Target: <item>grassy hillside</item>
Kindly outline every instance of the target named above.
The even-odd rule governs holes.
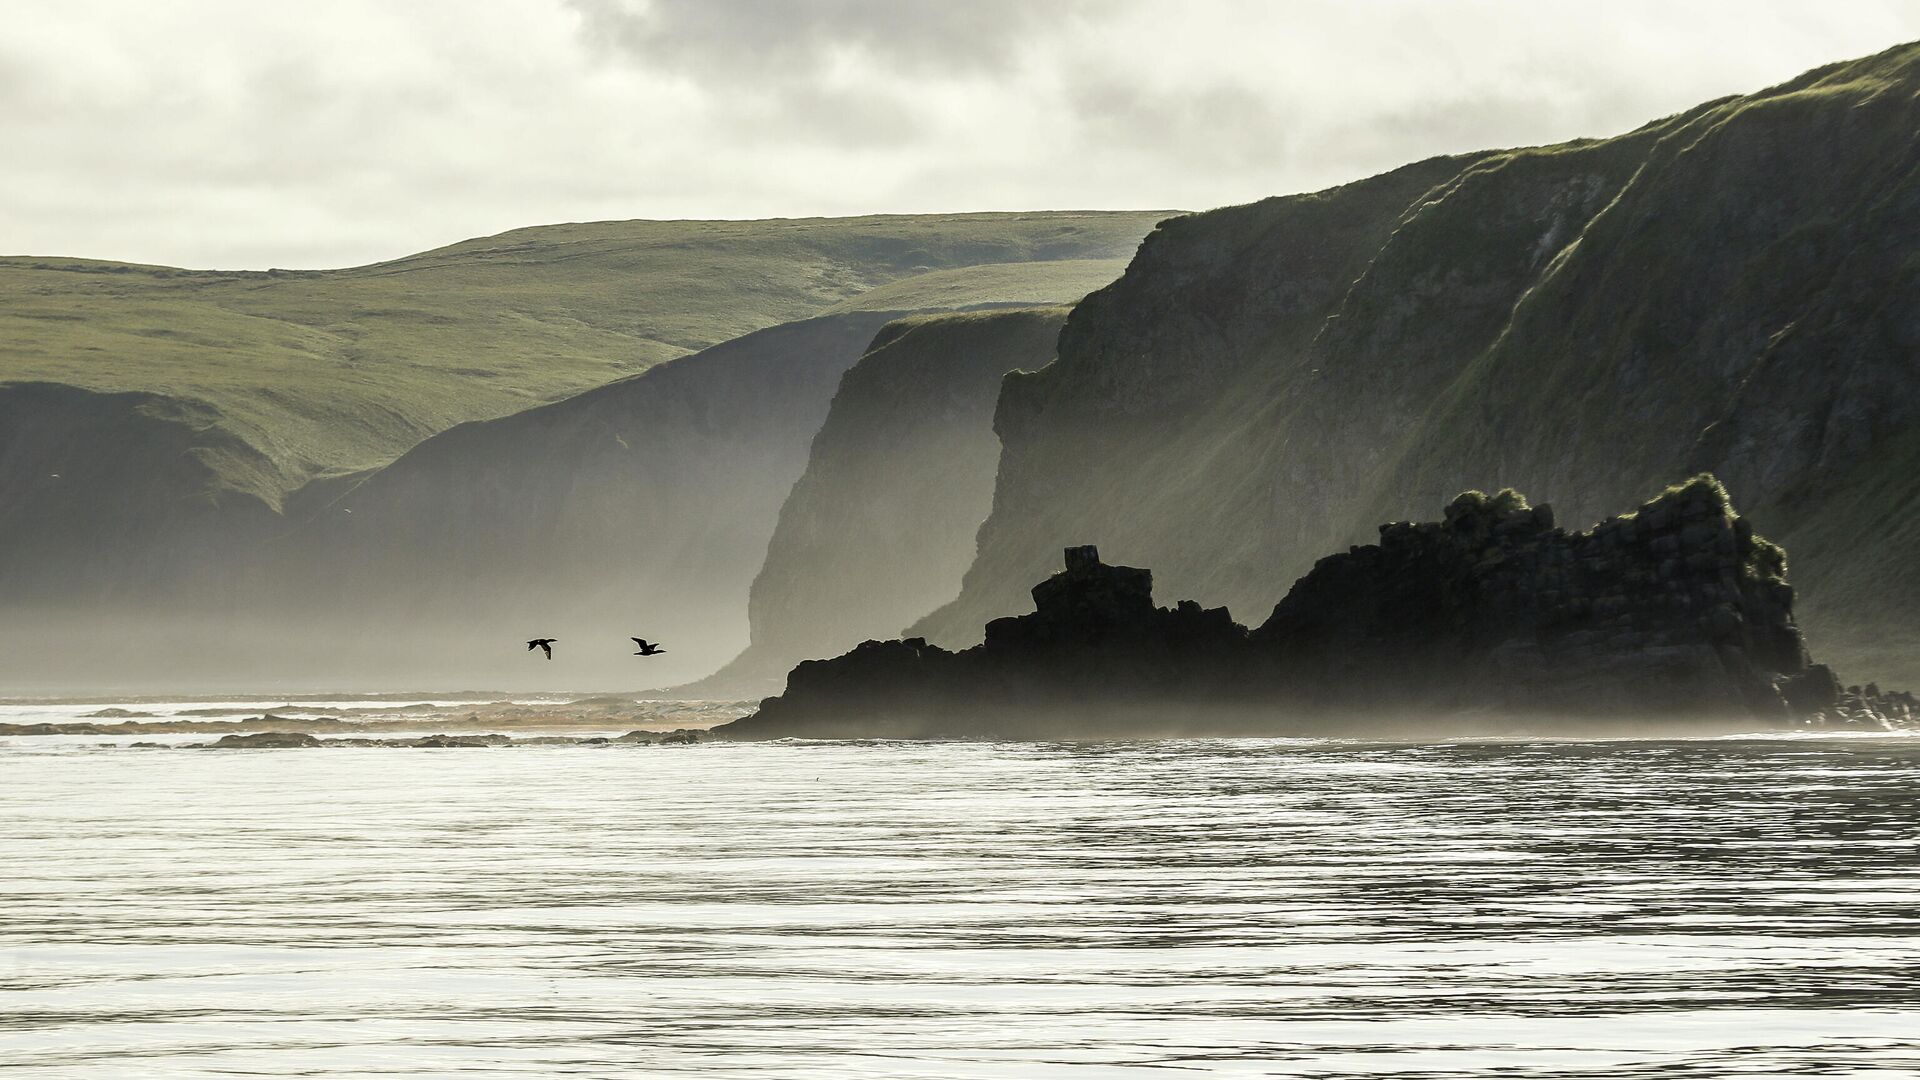
[[[278,506],[285,493],[314,478],[378,466],[433,433],[467,420],[497,417],[603,383],[761,328],[819,314],[883,286],[894,286],[913,308],[1070,301],[1099,285],[1163,213],[1059,212],[752,221],[638,221],[559,225],[517,230],[371,266],[331,271],[210,272],[54,258],[0,258],[0,385],[42,381],[102,392],[140,391],[176,400],[215,434],[204,456],[214,484]]]
[[[1125,271],[1128,259],[1114,258],[978,265],[921,274],[870,290],[827,309],[827,313],[872,310],[918,311],[959,310],[988,303],[1027,306],[1042,306],[1075,301],[1111,283]]]
[[[1908,613],[1920,607],[1920,534],[1912,529],[1920,446],[1909,434],[1920,419],[1920,273],[1920,44],[1812,72],[1766,92],[1713,102],[1615,138],[1430,161],[1342,188],[1174,219],[1152,233],[1124,277],[1074,308],[1053,367],[1008,381],[995,418],[1005,446],[992,513],[961,599],[919,629],[952,642],[976,636],[985,619],[1025,607],[1024,587],[1048,569],[1062,543],[1096,542],[1113,561],[1153,567],[1169,593],[1225,604],[1256,621],[1319,556],[1371,538],[1376,522],[1415,516],[1462,489],[1523,489],[1575,525],[1702,469],[1720,474],[1760,531],[1788,547],[1812,645],[1853,677],[1920,683],[1920,641]]]

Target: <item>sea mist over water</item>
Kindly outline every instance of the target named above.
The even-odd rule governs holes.
[[[98,737],[11,739],[0,745],[1,1063],[57,1078],[288,1072],[314,1076],[896,1076],[1330,1075],[1367,1077],[1808,1075],[1905,1076],[1920,1068],[1920,739],[1885,737],[1432,744],[1253,741],[1109,744],[793,744],[593,749],[204,751],[103,749]]]

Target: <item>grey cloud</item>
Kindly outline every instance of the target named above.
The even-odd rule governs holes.
[[[568,0],[588,40],[654,70],[671,71],[709,82],[723,82],[748,72],[760,80],[813,77],[845,55],[857,54],[884,68],[926,75],[979,75],[1011,70],[1020,50],[1040,37],[1049,38],[1063,26],[1103,11],[1109,15],[1122,6],[1114,0],[1101,4],[1083,0],[814,0],[798,3],[787,0]]]
[[[802,83],[777,94],[743,96],[723,103],[716,111],[716,126],[720,133],[779,144],[800,143],[846,150],[862,150],[883,147],[901,148],[936,136],[917,117],[911,98],[860,86],[846,87]]]
[[[1110,72],[1091,70],[1069,83],[1065,110],[1076,140],[1091,153],[1117,149],[1177,161],[1194,168],[1267,168],[1287,159],[1292,146],[1284,104],[1245,85],[1227,82],[1170,90],[1150,90]]]

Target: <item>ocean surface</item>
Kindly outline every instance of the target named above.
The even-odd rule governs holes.
[[[1268,740],[1096,745],[843,743],[220,751],[130,748],[96,735],[0,738],[0,1075],[29,1077],[1122,1077],[1907,1077],[1920,1075],[1920,738],[1864,737],[1407,745]]]

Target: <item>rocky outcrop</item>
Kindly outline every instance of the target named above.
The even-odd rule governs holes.
[[[1509,489],[1491,497],[1474,491],[1454,499],[1439,522],[1382,525],[1377,543],[1322,560],[1290,590],[1250,640],[1291,700],[1342,702],[1358,694],[1366,705],[1390,704],[1402,697],[1418,705],[1576,716],[1750,717],[1767,723],[1813,717],[1801,685],[1811,667],[1793,615],[1784,551],[1755,535],[1715,480],[1699,476],[1636,510],[1578,534],[1558,529],[1550,506],[1533,507]],[[1803,706],[1797,714],[1788,703],[1798,695]],[[1392,688],[1377,700],[1373,688]]]
[[[1906,682],[1920,680],[1920,638],[1908,614],[1920,606],[1920,533],[1904,524],[1920,500],[1920,386],[1911,361],[1920,345],[1920,282],[1911,264],[1920,235],[1920,45],[1816,71],[1762,93],[1711,103],[1615,138],[1430,161],[1343,187],[1175,219],[1154,231],[1122,279],[1074,308],[1052,367],[1007,382],[995,419],[1004,447],[994,505],[958,602],[910,630],[950,648],[968,644],[1048,566],[1060,537],[1095,536],[1120,560],[1162,568],[1163,586],[1206,603],[1263,611],[1322,553],[1368,540],[1376,522],[1412,516],[1462,490],[1518,487],[1585,521],[1702,470],[1719,474],[1764,533],[1794,549],[1810,639],[1852,669]]]
[[[1067,568],[1033,588],[1034,613],[990,621],[981,645],[953,653],[919,639],[866,643],[841,658],[796,666],[784,694],[765,702],[758,713],[715,730],[720,737],[1117,737],[1166,734],[1460,734],[1481,731],[1584,731],[1603,725],[1709,725],[1731,730],[1790,726],[1891,728],[1912,726],[1920,714],[1911,695],[1841,687],[1830,669],[1811,662],[1794,619],[1784,551],[1755,534],[1717,482],[1704,475],[1672,488],[1633,512],[1577,533],[1558,528],[1549,506],[1534,507],[1512,490],[1460,495],[1437,522],[1381,525],[1377,542],[1320,560],[1250,634],[1222,608],[1154,607],[1149,571],[1103,564],[1092,547],[1066,549]]]
[[[974,553],[973,536],[990,508],[1000,445],[992,430],[992,411],[1002,377],[1009,371],[1038,369],[1050,362],[1066,308],[1032,308],[912,317],[885,326],[864,356],[841,379],[823,425],[813,439],[805,471],[786,498],[747,603],[751,644],[718,674],[677,691],[691,696],[762,696],[778,689],[789,669],[802,659],[837,655],[867,638],[891,635],[955,596]]]

